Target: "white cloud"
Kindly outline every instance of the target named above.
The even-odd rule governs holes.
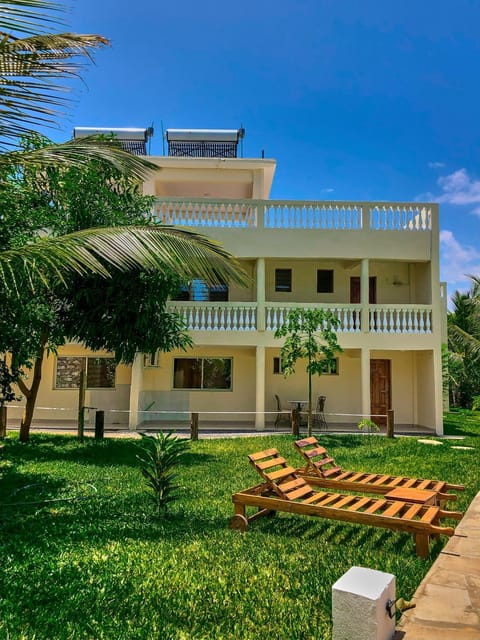
[[[325,193],[329,193],[334,192],[334,189],[332,188],[325,188],[321,189],[321,192]]]
[[[461,245],[450,230],[442,230],[440,233],[440,262],[441,280],[449,283],[450,295],[455,289],[466,290],[470,288],[470,281],[467,276],[469,274],[480,275],[480,252],[473,247],[465,245]]]
[[[472,178],[468,173],[464,167],[446,176],[440,177],[437,181],[443,192],[443,193],[435,199],[439,202],[459,205],[480,204],[480,180]],[[477,210],[474,211],[478,214]]]
[[[445,163],[441,162],[428,162],[427,165],[430,168],[436,169],[445,167]]]

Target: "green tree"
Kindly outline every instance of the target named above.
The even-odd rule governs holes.
[[[153,227],[145,226],[141,232],[151,231],[160,240],[150,269],[139,269],[132,261],[126,274],[113,270],[106,279],[102,274],[85,273],[62,275],[62,264],[58,265],[58,277],[45,282],[41,271],[15,274],[15,290],[4,288],[2,294],[4,309],[0,322],[0,353],[10,353],[12,371],[20,372],[17,383],[27,402],[21,423],[20,440],[27,441],[41,378],[42,365],[46,354],[54,351],[67,340],[76,340],[95,350],[104,349],[114,352],[118,362],[131,363],[138,351],[150,353],[188,347],[191,340],[180,317],[166,311],[167,298],[183,283],[193,278],[201,278],[209,282],[232,281],[243,283],[243,276],[236,262],[217,245],[200,236],[169,227]],[[31,241],[35,247],[43,242],[37,237],[45,228],[58,244],[61,256],[68,250],[68,239],[83,233],[101,242],[97,259],[104,266],[103,255],[117,230],[113,225],[118,225],[121,234],[132,225],[144,223],[152,203],[150,198],[140,194],[136,183],[102,159],[78,166],[36,167],[32,165],[5,167],[0,172],[0,203],[8,202],[0,232],[0,250],[8,254]],[[24,377],[29,370],[29,387]],[[110,225],[106,235],[103,225]],[[36,137],[35,144],[45,143]]]
[[[299,359],[306,360],[306,371],[308,375],[308,435],[311,436],[312,424],[312,375],[320,376],[327,371],[334,364],[335,354],[342,351],[337,339],[335,330],[339,325],[339,321],[331,312],[320,309],[307,309],[295,308],[288,313],[285,322],[275,331],[275,338],[284,339],[284,343],[281,349],[281,361],[284,375],[288,376],[294,373],[296,364]]]
[[[466,293],[456,291],[452,297],[453,308],[448,314],[447,319],[448,323],[449,377],[451,398],[454,404],[470,408],[474,396],[480,394],[480,277],[470,276],[472,283],[470,290]]]
[[[95,138],[71,141],[61,145],[31,144],[18,149],[15,145],[20,137],[31,137],[39,126],[55,126],[59,114],[65,106],[65,80],[79,76],[84,62],[89,61],[94,50],[110,44],[104,36],[49,32],[53,24],[59,24],[62,5],[46,0],[10,0],[2,4],[0,16],[0,147],[4,152],[0,154],[0,293],[2,301],[0,354],[10,352],[9,374],[30,367],[36,382],[28,391],[27,402],[31,411],[38,387],[42,358],[49,349],[53,350],[63,341],[61,320],[67,318],[67,304],[72,312],[76,301],[72,291],[72,274],[99,274],[110,281],[119,275],[115,270],[132,271],[132,278],[147,278],[137,268],[156,271],[164,290],[173,286],[174,280],[199,277],[212,282],[229,280],[244,281],[237,262],[217,244],[200,235],[165,227],[129,226],[86,228],[85,208],[77,226],[70,225],[70,213],[62,202],[66,177],[60,170],[83,166],[87,177],[94,163],[104,163],[118,172],[110,185],[97,183],[105,198],[107,186],[114,193],[113,185],[122,185],[122,198],[128,197],[124,176],[143,178],[155,165],[122,150],[116,141]],[[171,321],[169,338],[181,336],[181,327]],[[22,439],[28,438],[28,411],[21,434]],[[2,382],[5,395],[11,391],[6,373]],[[65,214],[63,230],[59,224],[61,211]],[[81,289],[84,281],[76,279],[76,286]],[[98,175],[98,165],[94,166],[93,175]],[[86,190],[78,196],[85,201]],[[49,198],[54,190],[56,196],[52,202]],[[124,353],[133,352],[130,344]]]

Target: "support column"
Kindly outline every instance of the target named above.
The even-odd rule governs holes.
[[[256,262],[256,287],[257,309],[257,331],[265,331],[265,258],[258,258]]]
[[[129,430],[136,430],[140,418],[139,413],[139,397],[143,382],[143,353],[137,353],[133,362],[131,370],[130,401],[129,399]]]
[[[443,435],[444,431],[443,426],[443,383],[441,349],[434,349],[432,356],[433,379],[435,392],[433,400],[435,406],[433,407],[435,431],[437,435]]]
[[[255,408],[256,412],[255,421],[255,429],[260,431],[265,429],[265,413],[264,415],[265,407],[265,346],[256,346],[256,403]]]
[[[362,412],[363,416],[368,417],[371,413],[370,383],[370,349],[366,348],[361,348],[361,392]]]
[[[361,324],[362,332],[368,333],[370,329],[369,308],[369,260],[365,258],[361,260],[360,297],[361,309]]]

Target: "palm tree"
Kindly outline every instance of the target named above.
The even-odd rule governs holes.
[[[470,406],[474,395],[480,394],[480,278],[476,276],[470,276],[472,283],[470,290],[466,293],[455,292],[452,297],[453,309],[448,315],[448,345],[450,357],[454,359],[459,373],[451,387],[454,403],[464,406]]]
[[[49,0],[8,0],[0,6],[0,148],[4,150],[0,155],[0,163],[21,165],[80,164],[95,159],[107,160],[124,173],[137,178],[145,177],[154,165],[123,150],[116,144],[94,138],[87,138],[25,152],[16,150],[14,146],[19,137],[34,133],[37,127],[53,126],[66,102],[64,80],[79,77],[84,61],[91,61],[93,51],[110,44],[105,37],[98,35],[81,35],[69,33],[49,33],[52,24],[61,24],[60,15],[63,6]],[[122,270],[137,266],[152,269],[170,267],[180,276],[198,277],[211,281],[231,279],[244,282],[244,275],[230,255],[217,244],[200,235],[164,227],[87,230],[61,238],[44,238],[33,244],[14,250],[0,252],[0,283],[15,290],[15,271],[38,274],[44,282],[72,271],[83,273],[87,270],[107,276],[106,264]],[[0,199],[0,224],[2,204]]]

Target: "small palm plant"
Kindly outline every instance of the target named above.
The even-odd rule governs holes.
[[[188,441],[179,438],[171,432],[166,433],[160,432],[154,436],[142,435],[142,455],[137,455],[137,459],[142,463],[141,473],[145,477],[147,485],[151,491],[150,496],[156,506],[156,515],[160,516],[166,513],[168,505],[176,499],[179,486],[175,484],[176,476],[175,470],[181,462],[189,446]]]

